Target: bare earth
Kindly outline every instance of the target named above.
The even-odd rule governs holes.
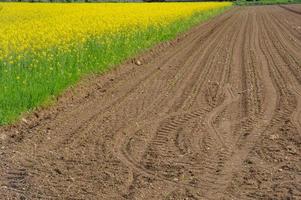
[[[173,41],[161,44],[138,58],[142,64],[141,66],[130,61],[103,76],[91,77],[59,98],[57,105],[35,112],[14,126],[0,128],[0,199],[103,199],[107,200],[144,199],[148,200],[171,199],[210,199],[214,200],[223,199],[282,199],[289,200],[301,198],[301,4],[288,6],[268,6],[235,8],[216,18],[195,28]]]

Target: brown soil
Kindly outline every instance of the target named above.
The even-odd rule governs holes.
[[[186,34],[173,41],[162,44],[137,58],[142,65],[135,60],[122,65],[103,76],[91,77],[59,98],[56,106],[35,112],[14,125],[0,128],[0,199],[182,199],[301,199],[301,17],[300,13],[301,5],[291,5],[285,8],[277,6],[247,7],[236,8],[202,25],[196,27]]]

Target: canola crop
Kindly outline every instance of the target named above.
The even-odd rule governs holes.
[[[85,42],[87,38],[93,37],[105,34],[111,34],[126,29],[130,32],[130,29],[144,29],[150,26],[160,26],[168,24],[178,19],[191,16],[194,12],[198,12],[227,6],[230,3],[187,3],[183,4],[177,3],[164,4],[160,3],[152,4],[142,4],[138,3],[124,4],[109,3],[103,4],[43,4],[1,3],[0,24],[0,58],[5,58],[12,54],[19,53],[29,50],[36,51],[53,46],[67,50],[71,42]]]
[[[13,120],[23,112],[34,108],[42,103],[51,96],[59,94],[64,89],[75,82],[83,75],[93,72],[100,72],[121,61],[156,43],[173,37],[197,23],[221,12],[232,4],[227,2],[219,3],[211,3],[92,3],[87,4],[81,3],[63,4],[57,3],[53,4],[49,3],[34,4],[26,3],[0,3],[0,124],[4,124]]]

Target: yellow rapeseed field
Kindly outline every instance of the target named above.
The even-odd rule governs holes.
[[[227,6],[231,3],[170,3],[166,4],[160,3],[145,4],[137,3],[124,4],[120,3],[88,4],[34,4],[12,3],[0,3],[0,59],[5,58],[12,53],[19,53],[25,50],[31,50],[35,51],[53,46],[59,47],[63,49],[68,49],[69,44],[73,42],[83,42],[88,38],[110,33],[115,33],[125,29],[129,30],[130,35],[130,29],[142,29],[149,26],[163,25],[168,24],[180,18],[187,17],[198,11],[204,11]]]
[[[38,106],[58,95],[69,86],[77,82],[82,76],[92,73],[100,73],[150,47],[159,42],[168,40],[180,33],[187,30],[192,26],[224,11],[232,3],[88,3],[72,3],[68,4],[56,3],[0,3],[0,125],[12,122],[21,114]]]

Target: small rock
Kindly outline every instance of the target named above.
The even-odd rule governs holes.
[[[20,120],[26,124],[28,124],[28,121],[24,118],[23,118]]]
[[[173,181],[178,181],[179,179],[178,178],[174,178]]]
[[[0,140],[6,140],[7,139],[7,135],[5,134],[0,134]]]
[[[278,139],[280,137],[277,135],[271,135],[269,138],[272,140]]]
[[[141,61],[137,60],[135,62],[136,65],[141,66],[142,65]]]

